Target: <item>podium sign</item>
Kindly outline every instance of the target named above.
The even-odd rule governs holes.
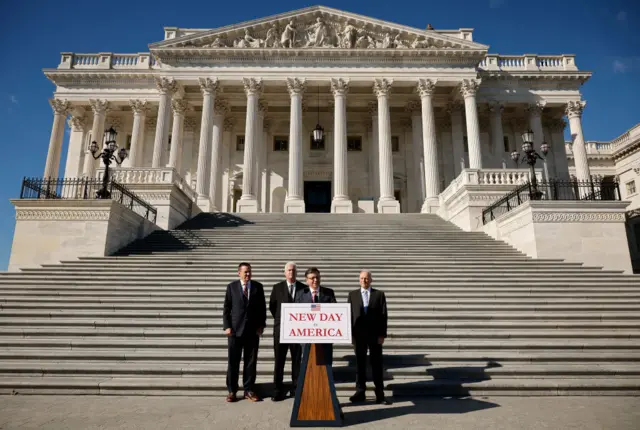
[[[325,344],[351,344],[351,309],[349,303],[283,303],[281,309],[280,343],[289,343],[304,344],[304,350],[290,424],[291,427],[334,427],[342,425],[342,415],[336,392],[332,369],[332,347]]]
[[[351,308],[349,303],[283,303],[281,309],[280,343],[307,344],[315,343],[344,344],[351,344]]]

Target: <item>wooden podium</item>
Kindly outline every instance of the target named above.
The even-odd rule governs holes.
[[[290,427],[342,427],[341,409],[337,398],[332,369],[330,351],[326,344],[305,344],[297,387],[290,423]]]

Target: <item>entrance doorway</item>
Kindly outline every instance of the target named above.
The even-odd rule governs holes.
[[[305,211],[309,213],[329,213],[331,209],[331,181],[304,181],[304,191]]]

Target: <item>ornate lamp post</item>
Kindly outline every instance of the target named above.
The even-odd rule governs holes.
[[[318,105],[317,109],[318,121],[316,126],[312,132],[312,140],[314,144],[318,145],[323,142],[324,136],[324,130],[323,128],[320,124],[320,109],[319,102],[320,104],[319,86],[318,88]]]
[[[533,147],[534,137],[533,131],[527,129],[522,135],[522,150],[524,154],[523,158],[519,163],[520,154],[514,150],[511,154],[511,158],[516,164],[516,166],[525,161],[530,167],[530,172],[532,191],[530,197],[533,200],[539,200],[543,194],[538,189],[538,185],[534,167],[538,159],[545,161],[545,159],[537,153]],[[549,150],[549,146],[546,141],[543,141],[540,149],[543,155],[546,156]]]
[[[89,149],[94,159],[102,158],[105,168],[102,183],[102,187],[96,194],[97,198],[104,199],[109,199],[111,194],[108,190],[109,172],[109,167],[113,160],[119,165],[127,158],[128,154],[126,149],[122,148],[117,152],[117,156],[115,155],[117,148],[116,140],[117,132],[111,127],[107,130],[105,130],[103,141],[103,152],[97,153],[99,148],[97,142],[92,140]]]

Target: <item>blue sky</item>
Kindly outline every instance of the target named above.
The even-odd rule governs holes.
[[[163,26],[212,28],[319,4],[423,29],[429,22],[437,29],[474,28],[474,40],[490,46],[490,52],[504,54],[551,54],[574,53],[579,69],[595,72],[583,88],[583,95],[588,104],[582,119],[586,140],[610,140],[640,121],[638,98],[640,94],[640,3],[636,0],[529,1],[503,0],[392,1],[376,2],[362,0],[313,2],[281,0],[272,2],[245,0],[241,2],[197,1],[180,2],[161,0],[150,2],[139,0],[98,2],[70,0],[55,2],[40,0],[5,0],[0,16],[1,56],[3,64],[0,70],[0,133],[2,156],[0,181],[0,270],[6,270],[15,224],[13,205],[8,200],[19,196],[22,176],[42,176],[54,114],[47,102],[55,88],[42,73],[42,68],[55,68],[60,60],[60,52],[96,53],[101,52],[131,53],[148,51],[147,44],[163,39]]]

